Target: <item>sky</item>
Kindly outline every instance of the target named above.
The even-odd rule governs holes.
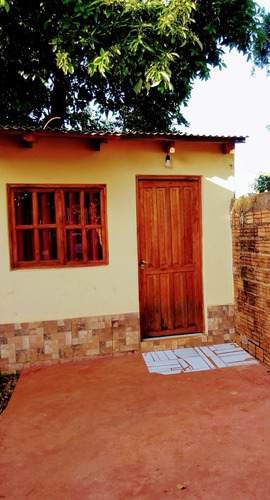
[[[255,178],[261,173],[270,173],[270,131],[266,128],[270,123],[270,77],[266,73],[266,69],[256,69],[252,76],[253,62],[248,62],[246,57],[235,51],[225,53],[224,61],[228,67],[221,70],[217,68],[212,70],[210,79],[206,81],[195,81],[190,101],[187,107],[182,109],[183,114],[190,124],[189,128],[182,131],[197,134],[213,135],[246,136],[246,144],[237,144],[235,150],[235,192],[237,197],[250,193]],[[270,0],[256,2],[270,12]]]

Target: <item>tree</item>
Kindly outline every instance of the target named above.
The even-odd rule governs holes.
[[[270,175],[264,174],[260,174],[255,180],[253,187],[255,192],[260,193],[270,191]]]
[[[186,123],[180,112],[180,104],[188,102],[194,78],[208,79],[211,67],[223,65],[222,59],[224,47],[235,48],[247,54],[252,51],[260,25],[259,11],[253,0],[140,0],[27,0],[0,1],[1,8],[0,13],[0,88],[2,99],[0,114],[0,124],[5,125],[31,124],[38,125],[43,124],[53,117],[61,117],[51,122],[55,125],[68,124],[76,128],[103,127],[108,117],[113,117],[112,126],[148,131],[168,131],[175,124]]]
[[[255,65],[261,68],[266,67],[269,75],[270,73],[270,13],[266,13],[264,9],[261,14],[261,21],[260,26],[254,45],[254,51],[253,49]]]

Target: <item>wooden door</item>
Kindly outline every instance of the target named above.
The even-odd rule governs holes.
[[[201,216],[200,177],[176,178],[169,178],[137,178],[137,204],[138,238],[139,282],[141,331],[142,338],[201,332],[203,327],[202,273],[201,254]]]

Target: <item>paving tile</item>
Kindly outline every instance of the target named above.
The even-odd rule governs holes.
[[[225,367],[226,365],[218,355],[214,352],[209,347],[205,346],[205,347],[200,348],[201,355],[202,355],[206,356],[209,361],[213,363],[216,367],[221,368]]]
[[[201,371],[243,365],[256,364],[259,362],[246,351],[234,343],[224,344],[191,348],[182,348],[173,350],[159,351],[155,351],[142,354],[144,360],[150,373],[159,373],[164,375],[173,374],[184,372]]]
[[[182,348],[180,349],[176,349],[173,351],[176,355],[177,356],[182,357],[184,354],[185,358],[197,356],[198,355],[195,349],[196,348]]]

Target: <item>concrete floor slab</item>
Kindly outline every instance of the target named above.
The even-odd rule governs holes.
[[[11,500],[126,500],[130,499],[151,500],[265,500],[270,498],[270,374],[263,365],[254,365],[184,373],[169,377],[149,373],[141,355],[127,355],[118,357],[88,360],[25,370],[21,376],[9,404],[0,421],[0,499]]]

